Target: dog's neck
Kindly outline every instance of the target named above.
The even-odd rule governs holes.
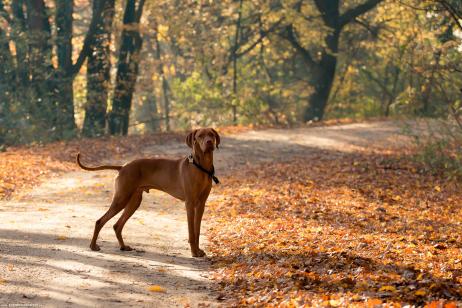
[[[213,164],[213,151],[205,152],[205,153],[195,147],[194,146],[192,153],[193,158],[196,162],[204,168],[208,170],[212,170]]]

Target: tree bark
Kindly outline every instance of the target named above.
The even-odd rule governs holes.
[[[110,71],[111,67],[110,56],[111,31],[115,12],[115,0],[107,1],[95,1],[93,4],[93,11],[98,12],[98,5],[103,5],[102,17],[96,28],[94,42],[92,52],[89,53],[87,61],[87,102],[85,108],[85,115],[82,133],[84,136],[91,137],[105,134],[106,116],[106,112],[108,100],[108,95],[110,79]]]
[[[337,29],[331,34],[326,37],[326,44],[329,49],[328,51],[324,50],[322,53],[320,64],[316,69],[316,74],[312,76],[312,80],[311,83],[314,88],[314,92],[309,96],[309,104],[304,113],[303,117],[304,121],[308,121],[312,120],[317,121],[323,119],[325,110],[335,77],[337,64],[337,60],[338,46],[340,33]]]
[[[56,134],[57,114],[58,112],[54,90],[55,89],[53,79],[55,72],[52,63],[51,27],[48,19],[46,6],[43,0],[26,0],[27,16],[27,35],[29,66],[28,74],[30,77],[29,89],[32,115],[34,115],[34,124],[37,131],[43,134],[43,137],[52,137]]]
[[[8,39],[4,31],[0,28],[0,146],[5,143],[5,140],[7,136],[9,127],[10,127],[11,123],[8,123],[10,118],[9,115],[10,112],[9,107],[13,98],[14,73],[13,61],[13,57],[10,50],[9,43]]]
[[[55,76],[55,91],[57,99],[57,132],[60,138],[69,138],[75,136],[76,130],[74,111],[73,77],[68,74],[72,67],[72,57],[73,7],[73,1],[65,0],[56,0],[56,17],[57,37],[56,46],[57,44],[58,67]]]
[[[233,74],[233,95],[232,110],[233,124],[237,126],[237,100],[238,102],[237,95],[237,51],[239,47],[239,39],[240,35],[241,27],[242,12],[243,0],[240,0],[239,5],[238,13],[238,17],[236,23],[235,35],[234,40],[234,45],[232,49]]]
[[[138,73],[140,57],[139,57],[142,44],[142,38],[139,31],[139,25],[145,0],[128,0],[125,9],[123,22],[124,26],[121,39],[121,44],[119,56],[115,90],[113,99],[112,110],[109,116],[109,130],[112,135],[124,135],[128,134],[129,115],[131,107],[132,99]]]
[[[156,27],[154,38],[155,38],[156,50],[155,56],[157,61],[157,69],[161,82],[162,92],[162,96],[164,105],[164,109],[165,129],[166,131],[170,131],[170,112],[169,89],[169,85],[164,73],[161,54],[162,54],[161,46],[159,41],[157,28]]]

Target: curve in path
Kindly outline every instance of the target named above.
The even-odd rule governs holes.
[[[142,205],[129,221],[124,230],[124,239],[137,250],[130,252],[120,252],[112,227],[117,217],[112,219],[101,231],[99,240],[102,250],[95,253],[88,248],[95,220],[107,210],[113,189],[114,171],[96,172],[72,172],[45,182],[31,192],[12,201],[0,202],[0,304],[38,304],[55,307],[132,306],[170,307],[201,304],[218,305],[211,291],[211,282],[206,278],[209,268],[208,260],[190,258],[185,211],[182,203],[161,192],[152,191],[144,196]],[[216,153],[216,169],[222,174],[247,164],[263,163],[302,155],[311,148],[321,148],[339,151],[356,151],[375,145],[387,146],[397,145],[400,124],[392,122],[378,122],[314,128],[303,128],[287,130],[273,129],[241,133],[223,138],[221,150]],[[189,152],[185,145],[177,143],[143,149],[146,156],[161,155],[176,157],[186,156]],[[166,292],[152,292],[147,289],[153,285],[160,285]],[[206,242],[207,217],[205,213],[204,234],[201,239]]]

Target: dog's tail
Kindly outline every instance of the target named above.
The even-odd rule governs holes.
[[[88,171],[106,170],[109,169],[115,170],[119,170],[123,167],[122,166],[110,165],[106,165],[95,167],[88,167],[83,165],[80,161],[80,153],[78,153],[76,159],[77,163],[80,167],[81,168]]]

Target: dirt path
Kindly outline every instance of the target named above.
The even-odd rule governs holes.
[[[94,252],[88,248],[95,220],[105,212],[111,199],[114,171],[101,172],[73,172],[50,180],[28,193],[7,202],[0,202],[0,305],[13,304],[39,305],[49,307],[144,306],[161,307],[219,305],[213,292],[211,283],[207,278],[209,264],[207,260],[190,258],[187,240],[186,214],[182,203],[163,193],[153,191],[149,194],[145,194],[141,208],[131,217],[124,230],[125,242],[138,250],[130,252],[120,252],[111,226],[116,220],[111,220],[100,233],[99,241],[102,251]],[[377,122],[328,127],[281,130],[274,129],[258,131],[251,131],[223,138],[221,150],[216,153],[216,168],[219,174],[224,174],[247,164],[263,163],[275,160],[287,160],[295,156],[300,156],[315,147],[343,151],[355,151],[370,147],[372,144],[387,147],[399,144],[400,125],[390,122]],[[146,157],[154,154],[180,157],[188,154],[188,150],[183,144],[173,143],[144,149]],[[148,287],[159,284],[166,292],[149,292]],[[207,232],[207,216],[206,212],[202,240],[206,242]]]

